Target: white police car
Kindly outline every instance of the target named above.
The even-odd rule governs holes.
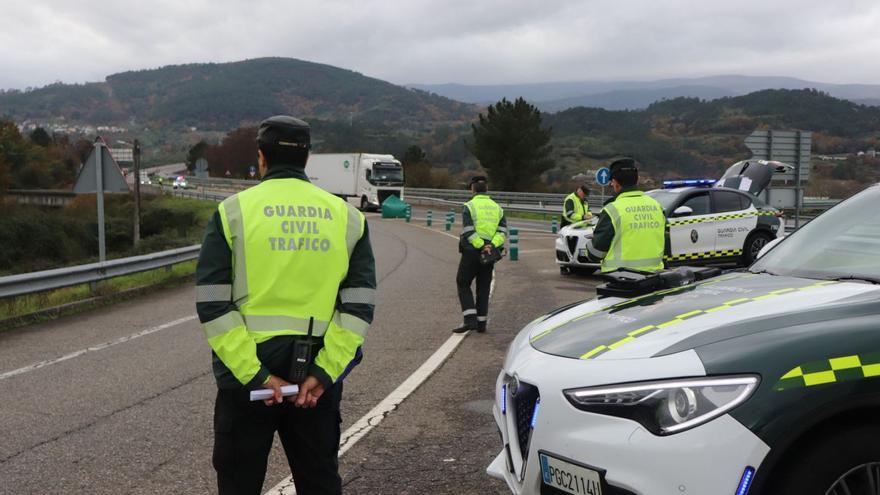
[[[876,185],[832,208],[791,235],[770,246],[748,270],[721,273],[711,268],[670,270],[649,276],[618,271],[608,277],[623,283],[602,288],[597,299],[576,302],[533,320],[513,340],[496,383],[493,413],[502,437],[497,456],[486,471],[505,482],[515,495],[877,495],[880,491],[880,248],[880,218],[875,211],[880,201],[880,185]]]
[[[732,263],[746,265],[754,261],[763,247],[785,231],[780,211],[767,205],[758,195],[769,185],[773,172],[787,166],[778,162],[748,160],[732,165],[720,180],[702,179],[674,181],[664,181],[664,189],[648,190],[647,194],[659,202],[664,209],[668,220],[668,239],[665,259],[668,266]],[[589,262],[586,253],[586,242],[593,234],[594,219],[562,227],[556,240],[556,260],[562,274],[568,273],[574,268],[593,271],[599,268],[599,264]]]

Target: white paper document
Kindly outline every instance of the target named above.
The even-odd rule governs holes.
[[[258,389],[250,392],[250,401],[266,400],[272,397],[275,391],[271,389]],[[284,397],[298,394],[299,390],[299,386],[294,384],[281,387],[282,395]]]

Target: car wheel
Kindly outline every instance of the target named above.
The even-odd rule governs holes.
[[[758,255],[763,247],[773,240],[773,237],[769,234],[765,232],[755,232],[748,237],[744,245],[742,258],[745,265],[750,265],[757,259]]]
[[[366,197],[362,197],[360,203],[360,210],[364,212],[368,211],[369,207],[369,202],[368,202]]]
[[[859,425],[842,430],[833,431],[812,443],[805,449],[793,453],[794,458],[773,485],[774,489],[768,492],[777,495],[876,495],[880,486],[880,445],[876,441],[880,433],[880,427],[872,425]]]

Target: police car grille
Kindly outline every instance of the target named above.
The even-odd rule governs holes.
[[[575,253],[578,241],[578,237],[576,236],[568,236],[566,239],[570,254],[571,253]]]
[[[517,432],[517,437],[523,460],[527,458],[529,443],[532,431],[531,423],[534,412],[535,405],[539,398],[539,393],[537,387],[524,383],[520,382],[519,387],[515,394],[511,399],[514,413]]]

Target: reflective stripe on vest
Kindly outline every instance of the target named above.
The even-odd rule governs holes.
[[[576,193],[570,193],[565,199],[563,203],[563,217],[568,221],[572,223],[578,222],[584,220],[586,213],[584,205],[581,199],[577,195]],[[574,207],[574,211],[570,217],[567,211],[565,211],[565,205],[569,200],[573,201]]]
[[[364,218],[353,206],[305,181],[297,179],[272,179],[228,198],[219,206],[224,232],[233,254],[233,273],[232,296],[250,333],[278,335],[306,335],[310,318],[314,318],[313,334],[318,337],[325,333],[333,316],[340,284],[347,274],[350,255],[363,234]],[[359,300],[370,299],[367,293],[351,293]]]
[[[623,192],[612,202],[606,205],[603,209],[611,220],[615,231],[615,235],[607,254],[602,261],[601,268],[603,272],[613,271],[619,268],[631,268],[647,271],[657,271],[663,269],[663,257],[665,245],[665,217],[662,207],[652,198],[639,191]]]
[[[474,224],[475,234],[469,237],[468,240],[475,239],[474,235],[478,236],[487,242],[491,242],[498,231],[498,226],[503,216],[503,209],[488,196],[483,194],[478,194],[465,204],[469,211],[472,220]],[[469,231],[466,227],[465,232]]]

